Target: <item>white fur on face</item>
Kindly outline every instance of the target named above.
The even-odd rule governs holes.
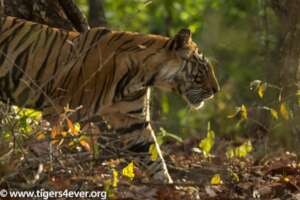
[[[173,63],[168,63],[165,67],[164,65],[160,72],[160,77],[165,80],[167,80],[173,78],[178,71],[180,67],[177,62],[171,62]]]

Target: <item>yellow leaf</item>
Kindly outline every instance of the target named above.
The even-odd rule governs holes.
[[[75,143],[74,141],[70,141],[68,144],[68,146],[72,147],[73,145],[74,147]]]
[[[251,82],[250,85],[250,89],[252,90],[256,89],[255,90],[262,84],[262,81],[260,80],[255,80]]]
[[[278,112],[274,109],[271,108],[270,111],[271,114],[274,119],[278,119]]]
[[[237,157],[241,158],[247,156],[253,149],[253,148],[252,144],[250,140],[248,140],[248,141],[244,143],[237,147],[233,148],[232,147],[228,148],[226,152],[226,157],[229,159],[233,159],[231,158]]]
[[[232,148],[228,148],[226,152],[226,156],[229,160],[230,159],[234,157],[235,157],[234,149]]]
[[[70,131],[73,136],[78,136],[78,132],[75,128],[72,121],[71,120],[67,118],[66,121],[67,119],[67,125]]]
[[[45,140],[46,138],[45,133],[41,132],[38,132],[36,137],[38,141],[39,140]]]
[[[283,181],[288,183],[289,181],[290,183],[290,179],[288,177],[284,177],[283,180]]]
[[[133,161],[131,162],[124,168],[123,168],[122,172],[123,176],[127,177],[131,180],[133,180],[134,176],[135,178],[134,169],[134,165]]]
[[[248,113],[247,109],[245,105],[242,105],[240,108],[240,112],[242,120],[243,119],[247,119],[248,117]]]
[[[155,144],[151,144],[149,148],[149,152],[151,156],[151,160],[153,161],[157,160],[158,156],[158,152]]]
[[[290,119],[289,118],[289,113],[287,107],[285,103],[281,103],[280,108],[280,113],[282,117],[286,120]]]
[[[199,148],[203,151],[204,156],[207,157],[209,154],[215,142],[215,135],[214,131],[210,129],[210,122],[208,125],[208,130],[206,138],[202,139],[199,144]]]
[[[21,117],[28,117],[34,120],[41,120],[42,116],[42,113],[39,111],[33,110],[35,109],[22,108],[20,109],[19,107],[18,115]]]
[[[53,127],[51,131],[51,137],[52,139],[56,138],[56,135],[57,137],[60,133],[60,132],[58,127]]]
[[[89,143],[86,138],[80,138],[79,141],[80,144],[85,150],[90,152],[91,150],[90,144]]]
[[[211,185],[218,185],[222,184],[222,182],[221,178],[219,174],[215,174],[211,179]]]
[[[118,171],[114,169],[113,170],[113,185],[112,183],[113,187],[117,187],[119,181],[118,178]]]
[[[78,133],[79,132],[81,128],[79,123],[75,123],[74,126],[75,131]]]
[[[263,83],[259,85],[258,90],[258,94],[260,98],[263,98],[264,95],[267,87],[267,84],[265,83]]]
[[[68,135],[68,132],[64,131],[62,131],[61,134],[64,138],[65,137]]]
[[[60,131],[58,127],[53,127],[51,131],[51,139],[55,139],[56,137],[60,135]],[[52,140],[51,143],[54,144],[58,143],[58,140]]]
[[[250,140],[246,142],[236,148],[235,149],[235,156],[240,157],[244,157],[248,155],[252,150],[253,149],[251,141]]]

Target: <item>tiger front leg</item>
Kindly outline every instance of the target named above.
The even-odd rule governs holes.
[[[173,183],[172,179],[169,174],[166,163],[163,157],[158,143],[154,132],[150,124],[142,130],[139,134],[138,140],[134,139],[130,149],[132,151],[141,153],[142,156],[137,160],[137,163],[141,162],[140,163],[139,165],[141,168],[146,170],[147,175],[155,180],[162,181],[165,183]],[[152,150],[149,149],[151,148]]]
[[[124,114],[118,113],[114,113],[113,115],[111,114],[105,117],[107,122],[118,136],[120,142],[117,146],[118,150],[122,153],[134,154],[134,160],[138,167],[142,170],[144,170],[149,177],[154,180],[166,183],[171,183],[173,182],[168,172],[168,170],[154,132],[149,123],[145,120]],[[151,155],[150,151],[150,147],[152,148],[155,155]]]

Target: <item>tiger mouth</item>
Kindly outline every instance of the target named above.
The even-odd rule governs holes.
[[[200,98],[202,99],[197,98],[197,99],[189,97],[190,96],[184,96],[184,100],[186,101],[190,108],[191,107],[193,109],[198,110],[203,107],[204,103],[204,99]]]
[[[201,103],[193,104],[189,103],[189,106],[193,109],[197,110],[201,109],[204,105],[204,101],[199,102]]]
[[[188,103],[190,107],[196,110],[198,110],[204,106],[205,101],[210,99],[213,98],[213,95],[209,95],[195,94],[190,94],[188,93],[184,98],[187,103]]]

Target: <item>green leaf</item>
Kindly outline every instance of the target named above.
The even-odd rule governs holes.
[[[4,131],[2,132],[3,136],[2,134],[3,140],[7,141],[11,141],[13,134],[11,131]]]
[[[169,100],[167,95],[163,95],[162,98],[162,109],[163,113],[169,113],[170,108],[168,107],[170,107],[169,104]]]
[[[158,134],[158,143],[161,144],[165,141],[166,138],[170,138],[175,140],[176,141],[181,143],[183,142],[182,138],[173,133],[171,133],[167,131],[163,128],[161,126],[160,131]]]
[[[296,94],[298,98],[298,104],[300,107],[300,90],[298,90]]]
[[[152,162],[153,161],[157,160],[158,156],[158,152],[155,144],[151,144],[149,148],[149,153],[151,157]]]

